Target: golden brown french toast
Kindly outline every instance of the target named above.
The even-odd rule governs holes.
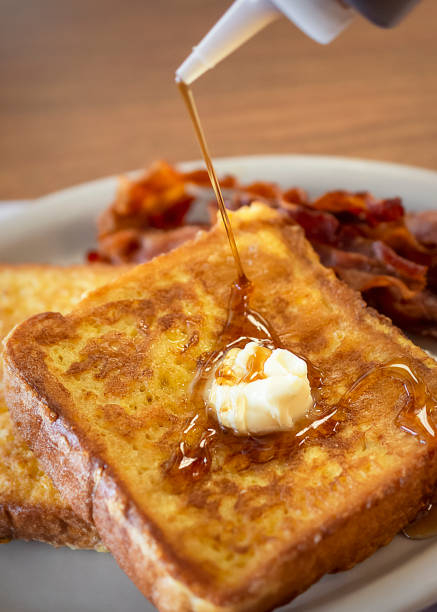
[[[200,448],[193,417],[202,415],[193,401],[191,386],[199,364],[215,346],[227,315],[228,300],[236,272],[222,225],[176,250],[140,266],[87,297],[67,316],[51,313],[35,316],[16,328],[5,344],[5,385],[12,418],[74,510],[85,520],[94,522],[104,542],[124,570],[161,611],[265,611],[292,599],[327,572],[349,568],[388,542],[427,502],[436,484],[437,470],[433,399],[437,394],[437,364],[386,320],[365,306],[359,295],[337,279],[332,271],[322,267],[300,228],[263,205],[255,204],[231,215],[246,273],[253,283],[251,306],[270,322],[285,348],[305,357],[320,374],[318,407],[308,428],[254,439],[219,431],[213,419],[209,426],[214,430],[201,470],[195,475],[180,458],[181,444],[195,454]]]
[[[91,548],[100,546],[100,541],[94,528],[77,516],[63,499],[39,466],[35,457],[28,447],[15,435],[7,408],[0,388],[0,539],[6,540],[16,538],[41,540],[52,544]],[[84,292],[94,289],[115,278],[121,272],[117,268],[102,265],[63,267],[30,264],[26,265],[0,265],[0,338],[4,337],[16,324],[39,312],[50,310],[66,312],[83,296]],[[0,362],[0,379],[2,366]]]

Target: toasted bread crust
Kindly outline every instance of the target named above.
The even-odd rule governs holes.
[[[57,546],[65,545],[75,548],[103,548],[95,527],[80,518],[64,501],[47,477],[42,473],[33,454],[14,431],[0,389],[0,540],[7,541],[13,539],[38,540]],[[10,331],[13,326],[40,310],[55,309],[65,310],[71,308],[83,295],[84,291],[92,290],[117,276],[126,269],[97,264],[92,266],[80,265],[66,267],[32,263],[14,265],[0,264],[0,338]]]
[[[103,549],[100,539],[95,528],[79,518],[71,509],[63,507],[24,505],[19,506],[12,503],[2,503],[0,507],[0,540],[6,542],[14,539],[35,540],[47,543],[56,546],[67,546],[71,548],[90,549]]]
[[[37,316],[19,327],[8,341],[5,356],[5,390],[13,419],[21,432],[76,512],[85,520],[93,520],[102,538],[121,566],[143,592],[161,611],[239,612],[268,610],[296,596],[327,572],[349,568],[391,540],[396,533],[412,519],[429,499],[437,481],[436,443],[416,447],[410,437],[402,438],[409,453],[405,463],[397,462],[385,479],[381,477],[366,485],[337,516],[329,516],[300,534],[261,563],[251,574],[236,586],[221,583],[210,573],[191,560],[183,557],[152,517],[135,503],[134,496],[115,465],[109,465],[99,444],[88,436],[74,416],[74,406],[67,390],[45,366],[43,347],[45,343],[69,333],[69,325],[93,308],[103,303],[134,281],[138,272],[134,271],[105,289],[96,292],[81,303],[72,316],[66,318],[51,314]],[[333,274],[317,265],[317,259],[297,228],[287,229],[281,235],[312,269],[316,282],[324,287],[326,298],[343,305],[345,313],[361,327],[373,330],[372,341],[383,343],[388,352],[408,353],[434,393],[437,389],[432,377],[436,372],[435,362],[407,340],[389,322],[366,309],[358,295],[336,280]],[[193,245],[187,245],[162,259],[170,267],[188,256]],[[280,223],[274,212],[260,212],[261,221],[279,227]],[[250,213],[243,212],[240,227],[250,224]],[[160,262],[155,260],[147,270],[159,271]],[[35,340],[45,334],[42,344]],[[204,244],[211,236],[198,240]],[[215,237],[222,232],[216,228]],[[346,369],[341,375],[348,377]]]

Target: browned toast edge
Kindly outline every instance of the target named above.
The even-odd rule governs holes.
[[[41,541],[56,546],[67,546],[71,548],[90,549],[103,549],[100,539],[95,528],[81,519],[78,515],[68,508],[57,508],[48,506],[25,504],[18,504],[3,502],[0,506],[0,538],[3,542],[16,539]]]

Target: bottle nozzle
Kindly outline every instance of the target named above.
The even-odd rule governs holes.
[[[329,42],[339,34],[348,24],[352,20],[353,11],[338,0],[236,0],[216,24],[193,50],[191,54],[176,71],[176,79],[189,85],[205,72],[210,69],[263,28],[284,14],[307,34],[318,42],[325,44]]]
[[[268,0],[236,0],[227,11],[202,40],[198,45],[193,48],[192,52],[176,72],[176,79],[190,84],[205,72],[213,67],[260,30],[280,16],[280,11]]]

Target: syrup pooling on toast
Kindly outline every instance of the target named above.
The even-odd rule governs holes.
[[[224,356],[230,349],[244,347],[248,342],[255,341],[259,344],[261,350],[256,353],[247,374],[252,380],[262,376],[263,362],[266,356],[262,349],[283,348],[280,339],[262,316],[250,308],[251,285],[247,280],[243,283],[235,282],[231,289],[228,308],[228,317],[217,343],[218,348],[206,356],[200,364],[192,386],[191,401],[195,409],[195,414],[186,424],[179,447],[170,460],[163,468],[177,488],[183,488],[200,479],[210,471],[217,468],[229,472],[239,472],[245,470],[252,464],[262,464],[278,458],[289,458],[307,439],[319,436],[327,436],[335,432],[338,421],[331,419],[335,412],[327,413],[327,408],[320,400],[319,393],[323,383],[320,371],[306,359],[308,374],[314,401],[313,408],[307,416],[299,422],[294,430],[258,436],[239,436],[229,430],[222,428],[210,415],[205,404],[204,395],[204,388],[214,370],[221,376],[220,364]]]
[[[352,399],[361,389],[365,382],[385,383],[388,377],[402,385],[406,399],[397,416],[396,422],[403,431],[416,437],[419,443],[424,444],[431,439],[436,438],[437,432],[435,419],[436,417],[437,401],[430,393],[425,383],[417,376],[409,365],[393,361],[370,369],[361,376],[352,386],[345,397],[346,400]],[[425,539],[437,536],[437,503],[430,503],[414,522],[407,526],[402,532],[408,539]]]
[[[431,395],[424,382],[416,375],[411,367],[405,363],[393,361],[373,367],[359,377],[350,388],[344,399],[349,400],[361,392],[362,386],[370,381],[375,384],[384,383],[389,379],[396,381],[402,386],[406,399],[396,418],[396,422],[402,430],[416,437],[421,444],[425,443],[431,438],[436,438],[436,427],[435,423],[437,400]]]
[[[200,367],[193,389],[193,398],[196,409],[195,415],[187,424],[179,450],[166,467],[166,471],[179,488],[201,478],[214,468],[214,457],[222,457],[216,467],[225,471],[236,472],[245,470],[252,464],[266,463],[275,459],[289,460],[300,447],[308,442],[327,438],[337,433],[349,417],[352,405],[358,401],[363,394],[366,384],[373,388],[389,381],[400,386],[400,392],[406,397],[395,421],[403,431],[415,437],[422,444],[436,437],[435,414],[437,402],[433,399],[425,385],[415,374],[410,366],[397,362],[391,362],[372,367],[354,382],[333,408],[321,402],[320,391],[324,382],[320,372],[306,359],[314,403],[312,410],[299,422],[294,430],[259,436],[239,436],[218,426],[208,414],[205,408],[202,391],[205,380],[222,356],[221,351],[214,351]],[[430,518],[424,526],[415,523],[415,535],[408,533],[409,537],[418,537],[419,531],[427,531],[422,537],[430,537],[436,530],[430,527]],[[246,339],[242,335],[239,340],[244,343]],[[221,337],[226,338],[226,327]]]
[[[422,445],[431,438],[435,438],[437,433],[435,420],[437,403],[425,385],[407,364],[403,363],[392,362],[387,364],[373,368],[359,378],[351,389],[351,393],[357,392],[360,386],[370,377],[380,380],[388,375],[402,384],[406,396],[406,400],[397,417],[397,423],[403,431],[415,436]],[[425,539],[437,536],[437,503],[430,503],[414,522],[407,526],[402,532],[408,539]]]

